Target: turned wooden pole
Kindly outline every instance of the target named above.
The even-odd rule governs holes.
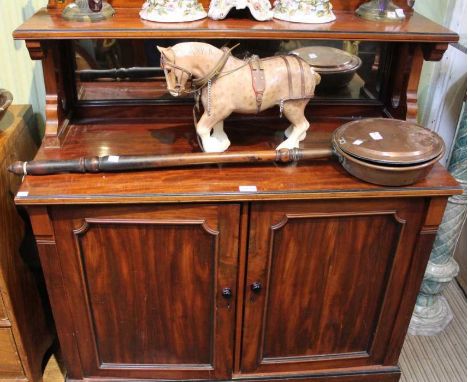
[[[63,173],[83,173],[114,172],[132,170],[139,170],[213,164],[273,162],[284,163],[295,162],[314,159],[327,158],[333,155],[331,147],[321,149],[289,149],[248,152],[206,153],[135,156],[119,156],[85,157],[69,160],[43,160],[27,162],[16,162],[9,167],[9,171],[18,175],[45,175]]]

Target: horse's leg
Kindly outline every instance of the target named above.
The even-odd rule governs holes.
[[[224,130],[224,122],[223,120],[219,122],[213,127],[213,132],[211,136],[219,141],[220,147],[224,147],[222,151],[224,151],[229,147],[231,143],[229,139]]]
[[[295,126],[291,124],[284,132],[285,137],[288,138],[292,134],[294,127]],[[306,132],[305,134],[304,132],[300,138],[300,141],[304,140],[306,136]]]
[[[285,148],[289,149],[298,148],[299,146],[299,142],[305,139],[307,131],[310,125],[306,119],[304,115],[305,106],[306,106],[309,100],[299,100],[297,101],[290,101],[285,103],[283,112],[285,116],[292,124],[292,131],[290,131],[287,139],[281,144],[277,148],[277,150]]]
[[[205,112],[202,116],[196,127],[196,131],[201,140],[202,145],[202,149],[206,152],[223,152],[227,147],[221,143],[216,137],[211,136],[211,130],[219,123],[223,121],[220,117],[213,114],[210,116]]]

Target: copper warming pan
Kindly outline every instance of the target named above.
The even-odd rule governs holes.
[[[246,152],[206,153],[196,153],[161,155],[117,156],[90,157],[67,160],[36,161],[30,162],[17,162],[10,166],[10,171],[19,175],[42,175],[69,172],[105,172],[191,166],[210,164],[276,162],[285,163],[337,156],[343,167],[351,174],[364,181],[385,186],[400,186],[412,184],[424,178],[436,162],[440,160],[444,154],[445,148],[443,141],[438,135],[425,128],[404,121],[376,118],[359,120],[345,124],[335,131],[332,138],[333,149],[329,146],[318,149],[285,149],[277,151],[273,150]]]
[[[336,48],[324,46],[310,46],[297,49],[290,53],[300,57],[306,61],[321,77],[321,82],[316,89],[331,90],[346,87],[353,78],[355,74],[362,64],[362,62],[360,58],[345,51]]]
[[[334,132],[332,139],[334,151],[343,167],[351,174],[360,179],[370,183],[388,186],[400,186],[409,185],[425,178],[432,168],[443,156],[445,152],[445,145],[443,141],[437,134],[423,127],[401,120],[374,118],[355,121],[343,125]]]

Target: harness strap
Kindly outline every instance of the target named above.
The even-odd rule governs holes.
[[[221,58],[208,74],[203,77],[196,79],[192,79],[192,83],[194,87],[199,89],[207,85],[209,81],[215,79],[221,72],[229,58],[232,50],[236,48],[240,44],[237,44],[231,48],[224,47],[222,48],[223,52],[223,56]]]
[[[255,94],[257,107],[257,112],[258,114],[261,110],[264,92],[265,92],[266,84],[263,65],[259,57],[254,55],[249,61],[250,71],[251,69],[252,82],[252,86]]]
[[[301,81],[301,97],[305,97],[305,82],[304,69],[302,64],[303,60],[297,56],[295,55],[291,55],[294,57],[295,57],[298,63],[300,69]]]
[[[287,70],[288,80],[289,98],[290,100],[293,96],[292,81],[292,79],[291,70],[290,65],[287,59],[288,58],[284,56],[280,56],[280,58],[284,60]]]
[[[207,85],[209,81],[217,78],[220,73],[221,73],[229,58],[232,50],[236,48],[240,44],[237,44],[231,48],[223,47],[223,54],[221,58],[211,70],[208,74],[203,77],[198,79],[194,78],[192,73],[186,69],[176,65],[176,57],[174,52],[171,47],[167,49],[173,56],[173,62],[167,61],[168,57],[161,53],[161,66],[164,70],[167,76],[167,68],[172,68],[180,71],[187,76],[187,82],[190,82],[191,90],[185,89],[187,88],[182,89],[180,82],[176,84],[176,90],[181,91],[181,90],[185,93],[193,93],[201,89]]]

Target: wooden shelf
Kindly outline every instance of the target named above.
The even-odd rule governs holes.
[[[254,165],[204,166],[191,168],[119,173],[84,174],[68,174],[48,176],[27,176],[20,190],[28,193],[28,197],[17,197],[16,204],[81,204],[194,202],[300,199],[423,196],[434,195],[452,195],[460,192],[460,187],[439,164],[425,180],[410,187],[393,188],[377,186],[360,181],[346,173],[336,159],[315,161],[296,165],[278,165],[272,164]],[[138,155],[162,153],[182,153],[199,151],[194,129],[190,122],[173,123],[146,123],[95,125],[73,125],[61,149],[41,149],[35,159],[68,159],[83,156],[106,155]],[[227,124],[227,131],[232,143],[229,151],[272,149],[283,140],[283,131],[288,125],[284,119],[270,125],[253,121],[243,122],[241,126],[234,126],[233,122]],[[331,131],[349,120],[342,118],[312,120],[312,126],[303,147],[323,147],[329,145]],[[238,188],[243,185],[256,185],[259,192],[252,194],[241,193]]]
[[[252,19],[239,19],[231,18],[219,21],[208,19],[186,23],[154,23],[140,19],[137,8],[117,9],[117,13],[112,19],[96,23],[72,22],[64,20],[61,16],[61,10],[53,9],[48,10],[44,8],[37,13],[16,30],[13,35],[15,39],[36,40],[75,39],[129,38],[167,38],[180,39],[184,38],[237,39],[255,38],[260,39],[314,39],[388,41],[404,41],[438,43],[449,43],[458,41],[458,35],[443,27],[416,13],[409,15],[405,22],[383,23],[368,21],[360,18],[350,11],[336,11],[337,20],[331,23],[323,24],[308,24],[292,23],[276,20],[265,22],[258,22]]]

